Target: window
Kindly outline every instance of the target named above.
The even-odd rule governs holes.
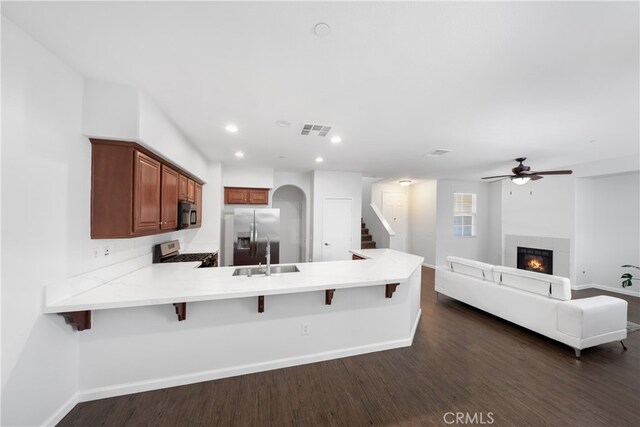
[[[471,237],[475,236],[475,222],[474,218],[476,211],[476,193],[454,193],[454,237]]]

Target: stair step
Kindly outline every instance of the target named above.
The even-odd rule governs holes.
[[[372,235],[366,234],[362,234],[361,237],[361,241],[363,242],[368,241],[372,241]]]
[[[361,230],[361,234],[363,234],[364,235],[369,234],[369,229],[367,228],[362,228]]]
[[[361,242],[361,249],[375,249],[376,247],[376,243],[372,241],[364,241],[366,242]]]

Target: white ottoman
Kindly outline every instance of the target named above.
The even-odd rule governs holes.
[[[576,353],[576,357],[580,357],[580,350],[586,348],[609,342],[626,339],[627,335],[626,325],[627,319],[627,302],[623,299],[606,296],[597,296],[595,297],[565,301],[558,304],[558,331],[578,339],[579,343],[574,349]]]

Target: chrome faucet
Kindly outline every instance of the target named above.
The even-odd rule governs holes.
[[[271,261],[270,236],[268,233],[266,237],[267,238],[266,253],[266,270],[265,275],[270,277],[271,273],[270,266]]]

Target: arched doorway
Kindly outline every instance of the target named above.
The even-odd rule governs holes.
[[[272,197],[272,208],[280,208],[280,263],[293,263],[302,262],[305,258],[306,215],[306,197],[303,191],[299,188],[293,185],[285,185],[275,190]]]

